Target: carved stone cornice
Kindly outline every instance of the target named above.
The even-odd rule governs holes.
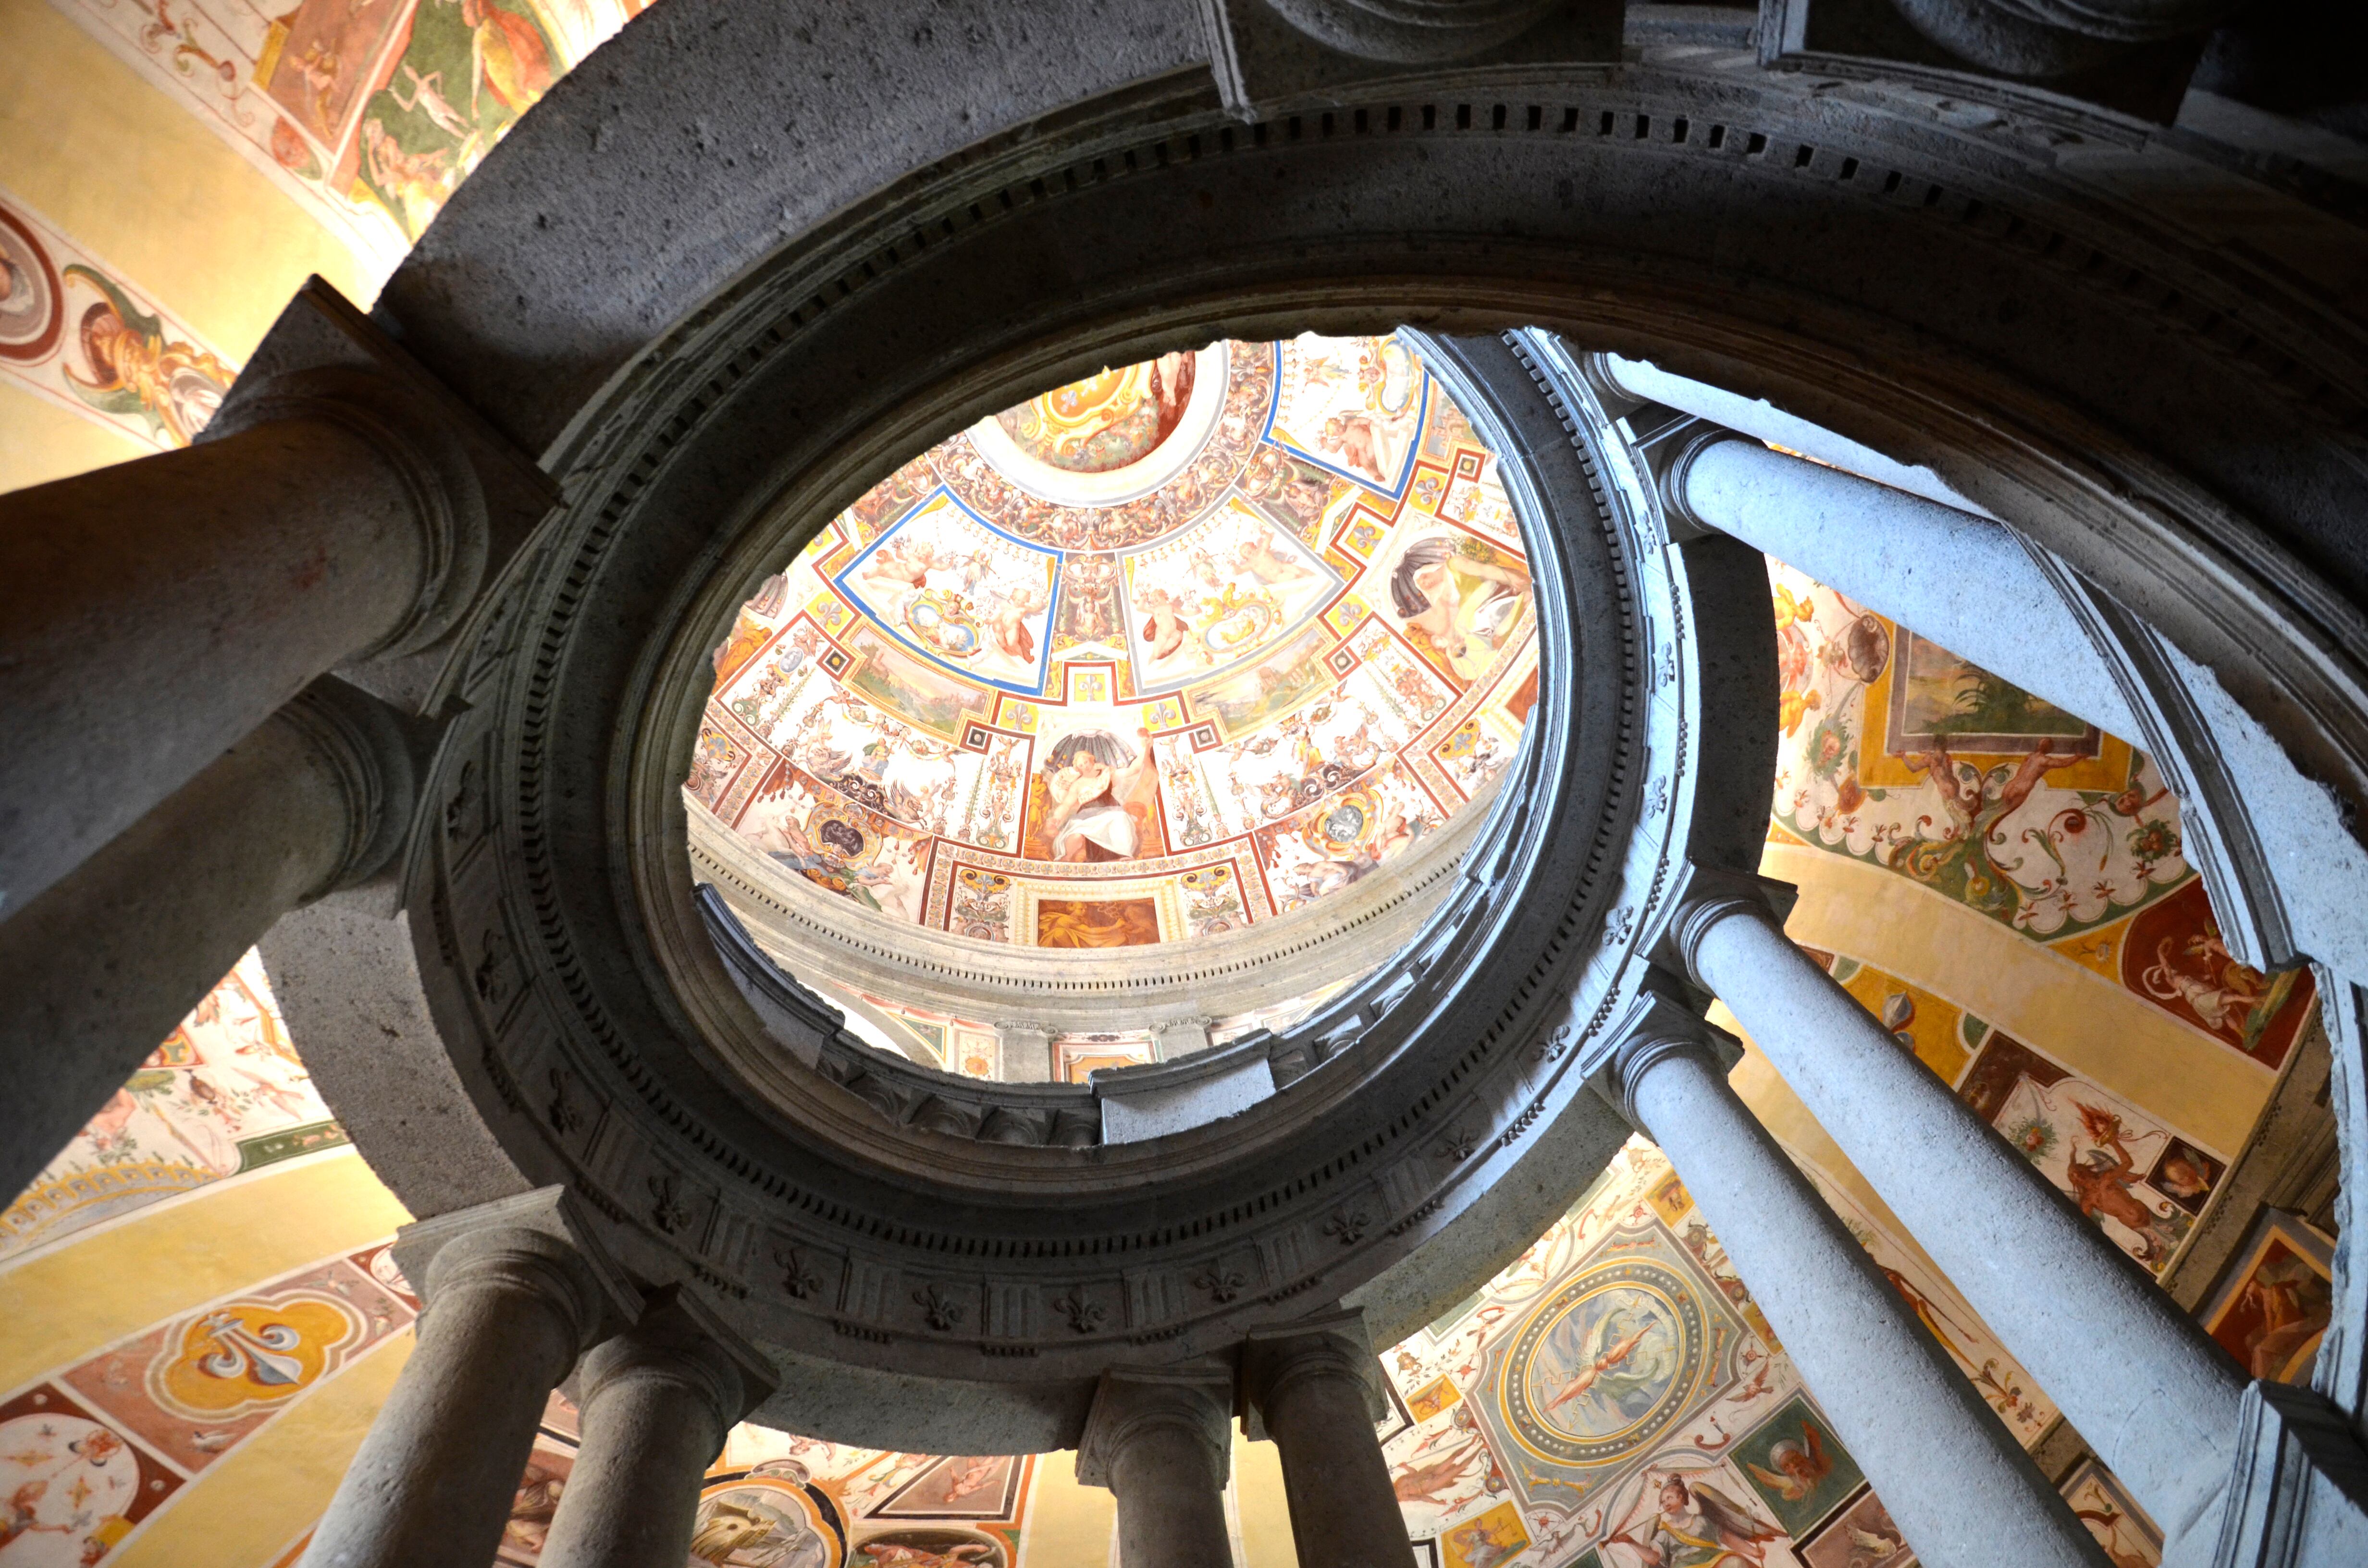
[[[437,762],[443,832],[407,892],[426,990],[461,1074],[519,1167],[575,1187],[637,1278],[697,1281],[741,1332],[836,1378],[957,1378],[986,1398],[1003,1443],[1053,1447],[1075,1438],[1054,1417],[1104,1370],[1225,1351],[1245,1334],[1383,1277],[1392,1334],[1480,1283],[1506,1260],[1489,1239],[1550,1221],[1549,1199],[1490,1199],[1508,1175],[1608,1158],[1625,1133],[1585,1088],[1580,1051],[1531,1050],[1541,1034],[1582,1046],[1609,1022],[1611,988],[1643,928],[1605,919],[1610,904],[1667,881],[1666,845],[1686,842],[1686,721],[1643,689],[1688,638],[1690,581],[1603,471],[1598,415],[1556,401],[1503,340],[1425,348],[1497,450],[1531,454],[1504,472],[1533,535],[1545,702],[1436,908],[1398,957],[1295,1027],[1141,1071],[1203,1077],[1261,1057],[1277,1091],[1220,1119],[1122,1143],[1099,1143],[1087,1085],[998,1084],[931,1073],[847,1038],[835,1013],[763,959],[711,892],[674,902],[683,857],[680,763],[655,719],[689,711],[607,685],[629,667],[586,655],[587,614],[609,635],[610,551],[674,548],[677,536],[631,520],[669,516],[670,458],[627,447],[586,485],[538,575],[512,580],[455,692],[465,703]],[[604,773],[633,779],[628,811],[640,903],[619,905],[602,835],[600,796],[555,783]],[[699,691],[705,632],[693,600],[664,607],[666,690]],[[851,1392],[836,1400],[845,1439],[958,1447],[979,1439],[868,1425],[890,1406]],[[1410,1264],[1486,1199],[1486,1235],[1445,1248],[1438,1278]],[[1504,1190],[1545,1195],[1555,1181],[1524,1173]],[[750,537],[758,560],[787,547],[778,536]],[[666,417],[648,429],[699,430],[700,418]],[[683,383],[708,397],[732,377]]]
[[[1024,1021],[1059,1033],[1134,1028],[1178,1015],[1204,1015],[1210,994],[1222,986],[1235,1011],[1275,1005],[1334,985],[1362,969],[1375,948],[1395,949],[1419,932],[1439,907],[1454,897],[1457,873],[1488,821],[1486,795],[1396,859],[1321,902],[1224,935],[1110,952],[983,944],[899,921],[771,870],[765,858],[702,809],[689,812],[693,875],[719,897],[759,951],[791,973],[824,973],[848,990],[898,998],[963,1017]]]

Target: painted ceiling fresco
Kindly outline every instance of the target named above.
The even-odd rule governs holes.
[[[0,190],[0,376],[44,399],[85,415],[159,449],[186,446],[219,407],[237,370],[185,326],[151,305],[117,273],[5,190]]]
[[[558,78],[643,7],[640,0],[302,0],[283,11],[227,0],[53,0],[56,5],[152,85],[189,109],[322,225],[343,240],[376,278],[391,271],[463,177]]]
[[[1379,1432],[1418,1562],[1432,1568],[1905,1567],[1912,1556],[1662,1155],[1640,1140],[1632,1142],[1567,1213],[1486,1287],[1381,1357],[1393,1398]],[[249,1474],[248,1448],[281,1454],[327,1440],[348,1449],[389,1384],[419,1302],[383,1244],[366,1233],[228,1291],[200,1290],[154,1322],[113,1332],[0,1394],[0,1447],[19,1467],[13,1503],[30,1527],[0,1546],[9,1564],[170,1561],[205,1510],[178,1518],[212,1480]],[[1101,1568],[1115,1562],[1107,1494],[1078,1487],[1063,1457],[905,1455],[744,1426],[735,1429],[705,1482],[689,1563],[760,1568]],[[2291,1223],[2265,1223],[2206,1322],[2249,1363],[2304,1371],[2325,1317],[2305,1320],[2326,1289],[2325,1241]],[[1825,1172],[1808,1171],[1896,1288],[2018,1435],[2032,1441],[2054,1413],[1954,1293],[1892,1244]],[[535,1564],[577,1451],[577,1413],[554,1395],[516,1489],[499,1561]],[[2111,1474],[2087,1460],[2066,1478],[2064,1490],[2121,1564],[2157,1562],[2158,1539]],[[1275,1476],[1237,1460],[1227,1501],[1240,1565],[1291,1562]],[[280,1507],[309,1498],[264,1551],[208,1560],[262,1568],[293,1562],[336,1478],[330,1462],[293,1498],[285,1482],[256,1495]],[[302,1166],[299,1180],[369,1183],[351,1156]],[[316,1226],[355,1204],[288,1203]],[[271,1235],[234,1243],[303,1247],[305,1238]]]
[[[892,917],[981,942],[1051,949],[1150,945],[1232,931],[1315,903],[1396,859],[1488,792],[1515,750],[1538,688],[1532,597],[1519,523],[1464,416],[1398,340],[1305,338],[1281,343],[1224,343],[1100,374],[981,422],[896,472],[833,521],[745,607],[715,657],[717,679],[686,788],[689,800],[771,858],[780,874]]]
[[[158,1049],[99,1113],[0,1216],[0,1260],[165,1198],[346,1142],[291,1047],[256,954],[250,951]]]
[[[2138,1262],[2158,1274],[2166,1267],[2225,1175],[2228,1157],[2035,1049],[1965,1012],[1944,997],[1846,955],[1813,953],[1902,1043],[1941,1077]]]
[[[2234,960],[2222,939],[2200,879],[2183,858],[2178,806],[2145,754],[1774,561],[1770,563],[1779,642],[1782,730],[1770,835],[1885,868],[2111,978],[2188,1027],[2272,1068],[2283,1062],[2309,1010],[2313,984],[2306,969],[2267,976]]]

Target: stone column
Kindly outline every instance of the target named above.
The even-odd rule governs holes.
[[[1715,1031],[1670,1001],[1646,994],[1621,1027],[1623,1037],[1596,1085],[1666,1153],[1826,1414],[1927,1568],[1982,1568],[2010,1562],[2025,1568],[2106,1568],[2098,1544],[1841,1222],[1728,1085]]]
[[[1411,1545],[1376,1431],[1389,1406],[1360,1312],[1351,1311],[1283,1328],[1254,1331],[1245,1346],[1244,1368],[1248,1410],[1247,1433],[1255,1440],[1271,1437],[1279,1449],[1300,1568],[1404,1568],[1413,1561]]]
[[[408,650],[443,633],[465,609],[483,574],[488,535],[484,494],[459,445],[414,398],[366,371],[322,368],[238,392],[198,445],[0,496],[0,663],[7,669],[8,743],[0,749],[0,920],[11,915],[213,763],[318,676],[354,660]]]
[[[2059,593],[2015,533],[1996,521],[1847,472],[1782,453],[1713,426],[1701,426],[1672,442],[1658,479],[1665,504],[1680,517],[1739,540],[2035,694],[2117,734],[2135,735],[2137,723],[2109,666],[2071,614],[2006,617],[1989,612],[1996,603],[2055,606]],[[1961,591],[1967,582],[1984,585],[1979,597]]]
[[[1155,1021],[1150,1027],[1154,1060],[1161,1062],[1173,1061],[1211,1049],[1211,1030],[1215,1020],[1203,1015]]]
[[[1043,1024],[1019,1021],[1000,1021],[995,1025],[997,1045],[996,1078],[1002,1082],[1041,1083],[1052,1078],[1051,1041],[1053,1031]]]
[[[0,1191],[15,1194],[76,1133],[279,915],[302,902],[367,877],[391,856],[410,817],[411,765],[403,728],[382,703],[326,676],[260,725],[73,872],[0,926]]]
[[[1081,1483],[1110,1488],[1117,1499],[1120,1560],[1129,1568],[1208,1568],[1231,1562],[1232,1551],[1222,1502],[1230,1460],[1232,1377],[1222,1369],[1183,1369],[1107,1372],[1100,1381],[1079,1448],[1076,1474]]]
[[[645,1314],[636,1328],[596,1346],[585,1358],[577,1375],[582,1441],[540,1559],[543,1568],[680,1568],[689,1557],[702,1477],[722,1449],[730,1428],[771,1390],[772,1369],[753,1350],[684,1297],[675,1296]]]
[[[631,1308],[632,1292],[590,1247],[564,1189],[552,1187],[405,1227],[395,1251],[407,1274],[426,1286],[416,1349],[341,1482],[299,1568],[484,1568],[495,1554],[547,1399],[586,1345]]]
[[[1690,971],[1736,1014],[1743,1028],[1979,1314],[2167,1532],[2165,1562],[2179,1563],[2183,1540],[2208,1544],[2233,1457],[2245,1378],[2221,1347],[2040,1173],[1783,935],[1760,890],[1748,880],[1697,871],[1670,934]]]

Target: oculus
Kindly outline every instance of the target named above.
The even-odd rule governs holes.
[[[1497,789],[1538,697],[1537,612],[1529,544],[1499,480],[1497,457],[1406,341],[1307,336],[1280,343],[1224,342],[1098,373],[981,420],[897,470],[825,525],[744,604],[713,656],[715,678],[684,790],[694,847],[734,885],[779,908],[814,910],[818,897],[981,948],[1116,949],[1236,937],[1461,852],[1449,829]],[[777,950],[777,960],[857,1006],[852,1028],[953,1071],[996,1075],[993,1023]],[[1335,961],[1285,1006],[1215,1021],[1214,1040],[1287,1022],[1387,955],[1368,944]],[[1155,1057],[1154,1031],[1119,1020],[1065,1056],[1107,1064]],[[844,910],[805,922],[846,928]]]

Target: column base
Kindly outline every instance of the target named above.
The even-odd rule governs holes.
[[[2256,1381],[2244,1392],[2238,1430],[2237,1461],[2221,1506],[2217,1538],[2173,1543],[2165,1554],[2165,1568],[2326,1568],[2368,1562],[2368,1455],[2343,1413],[2332,1402],[2310,1389]]]

